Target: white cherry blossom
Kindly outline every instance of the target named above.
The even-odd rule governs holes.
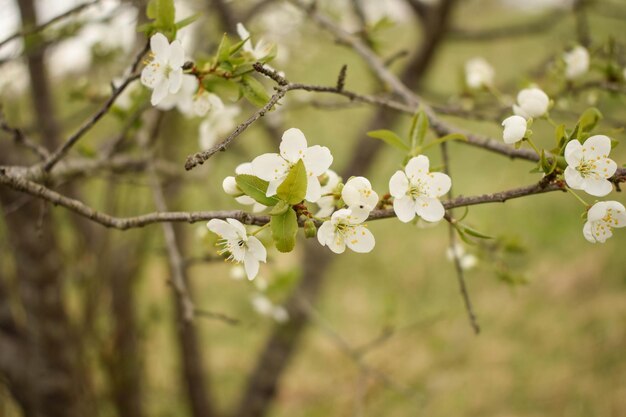
[[[577,46],[569,52],[564,53],[563,58],[566,66],[565,71],[565,75],[568,80],[572,80],[581,76],[588,72],[590,63],[590,58],[588,50],[581,46]]]
[[[243,193],[238,187],[234,176],[228,176],[223,181],[222,185],[225,192],[230,195],[235,197],[235,199],[239,204],[252,206],[252,211],[256,213],[263,211],[268,207],[258,202],[248,195],[242,195]],[[250,175],[254,175],[252,169],[252,164],[248,162],[249,163],[243,163],[236,167],[235,171],[236,175],[240,175],[245,174]]]
[[[319,207],[319,209],[315,215],[317,217],[328,217],[335,211],[337,198],[333,195],[326,195],[329,194],[333,194],[341,182],[341,179],[336,172],[330,169],[326,171],[327,181],[321,188],[321,196],[316,203]]]
[[[493,84],[495,72],[492,66],[484,59],[480,57],[469,59],[465,64],[465,80],[468,87],[472,89],[479,89]]]
[[[478,263],[478,259],[475,255],[466,253],[464,247],[458,243],[453,246],[449,247],[446,251],[446,256],[448,260],[454,262],[455,256],[459,261],[460,267],[464,270],[469,270],[475,267]]]
[[[286,309],[282,306],[274,304],[269,298],[262,294],[256,294],[252,296],[251,301],[254,310],[261,315],[270,317],[279,323],[284,323],[289,320],[289,315]]]
[[[519,92],[517,98],[517,104],[513,106],[513,110],[516,115],[521,116],[527,119],[532,117],[533,118],[543,116],[548,110],[550,100],[546,93],[537,87],[531,87],[533,88],[524,89]]]
[[[371,184],[367,178],[359,176],[360,177],[354,177],[348,180],[342,190],[342,198],[349,209],[356,210],[364,210],[368,213],[374,209],[378,202],[378,196],[376,192],[372,190]]]
[[[393,207],[398,219],[403,222],[410,222],[417,215],[429,222],[438,222],[444,217],[445,210],[438,198],[446,194],[451,186],[451,180],[449,176],[443,173],[429,172],[429,159],[422,154],[409,160],[404,171],[397,171],[391,178],[389,182],[390,193],[394,198]]]
[[[162,110],[169,110],[175,107],[186,117],[203,117],[210,111],[221,111],[224,107],[222,100],[217,95],[208,92],[204,90],[198,91],[199,82],[195,76],[184,74],[182,84],[178,92],[172,94],[168,94],[156,107]]]
[[[270,182],[266,193],[268,197],[276,194],[278,188],[284,180],[293,166],[301,159],[304,163],[307,173],[307,187],[305,199],[310,202],[316,202],[321,196],[321,187],[318,177],[326,172],[332,163],[333,159],[329,149],[318,145],[307,147],[307,142],[303,133],[298,128],[291,128],[284,132],[280,146],[280,154],[269,153],[258,156],[252,162],[252,168],[255,176]]]
[[[180,41],[176,40],[170,44],[165,36],[161,33],[157,33],[151,37],[150,43],[152,55],[152,60],[143,70],[141,74],[141,83],[153,90],[151,98],[151,104],[155,106],[159,104],[169,94],[177,93],[181,87],[183,79],[183,72],[182,67],[184,63],[185,54]]]
[[[242,23],[237,23],[236,28],[238,34],[241,40],[247,39],[243,46],[243,50],[251,54],[254,58],[258,60],[263,58],[267,56],[272,50],[273,44],[266,42],[261,38],[257,43],[255,47],[250,39],[250,34]]]
[[[612,236],[612,229],[626,226],[626,210],[623,204],[616,201],[603,201],[595,204],[590,208],[587,214],[587,221],[583,228],[583,235],[589,242],[594,243],[598,242],[603,243]]]
[[[230,254],[228,259],[238,263],[243,263],[248,280],[253,280],[258,273],[259,267],[259,262],[266,262],[266,250],[262,243],[254,236],[248,236],[244,225],[236,219],[228,218],[226,221],[218,219],[212,219],[207,224],[208,229],[220,236],[222,238],[217,244],[223,248],[218,251],[219,255],[227,252]]]
[[[594,196],[601,197],[610,193],[613,188],[611,182],[607,180],[616,172],[617,166],[615,162],[608,158],[611,148],[611,141],[609,137],[602,135],[596,135],[589,138],[582,144],[577,140],[573,140],[568,143],[563,154],[568,165],[564,173],[565,180],[569,187],[579,190],[583,190],[589,194]]]
[[[523,139],[526,133],[527,127],[527,122],[525,118],[517,115],[514,115],[507,118],[501,123],[504,128],[503,133],[503,138],[504,142],[508,144],[512,144],[517,142]]]
[[[373,235],[362,223],[368,218],[368,213],[362,210],[353,211],[349,209],[340,209],[333,213],[330,220],[324,222],[318,230],[317,235],[318,240],[322,246],[328,246],[331,251],[338,254],[343,253],[347,247],[355,252],[362,253],[368,253],[375,247],[375,239]]]
[[[235,119],[239,115],[240,111],[239,107],[235,106],[224,106],[221,108],[212,108],[206,119],[199,125],[199,144],[202,149],[210,149],[217,141],[217,140],[231,132],[234,128],[236,124]]]

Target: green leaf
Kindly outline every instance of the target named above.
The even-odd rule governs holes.
[[[578,123],[580,126],[580,132],[591,132],[603,117],[601,112],[595,107],[591,107],[584,111],[579,120]]]
[[[240,83],[242,95],[252,104],[258,107],[262,107],[268,102],[270,98],[266,91],[264,86],[258,81],[254,78],[247,75],[243,75]]]
[[[230,42],[226,33],[224,33],[219,45],[218,48],[216,55],[216,63],[227,61],[230,55]]]
[[[395,147],[400,150],[404,152],[408,152],[409,148],[407,144],[394,132],[389,130],[381,129],[383,130],[378,130],[367,132],[367,135],[370,137],[382,140],[388,144]]]
[[[450,141],[454,140],[463,141],[467,141],[467,137],[465,135],[458,133],[453,133],[444,136],[440,138],[429,143],[423,147],[421,149],[422,152],[427,149],[433,146],[437,145]]]
[[[307,175],[305,166],[301,158],[290,170],[287,176],[277,190],[277,196],[289,204],[292,205],[300,203],[305,198],[307,187]]]
[[[282,200],[280,200],[272,209],[269,213],[271,215],[280,215],[286,212],[290,207],[290,205],[286,202]]]
[[[164,29],[169,29],[173,27],[175,23],[175,11],[174,0],[156,0],[156,24],[160,27]]]
[[[188,17],[181,20],[175,23],[175,26],[178,30],[183,28],[191,24],[201,17],[202,13],[200,12],[196,12],[198,13],[193,14]]]
[[[146,16],[150,19],[155,20],[157,16],[157,0],[150,0],[147,5],[146,10]]]
[[[280,201],[275,197],[267,197],[266,194],[269,183],[253,175],[242,174],[236,176],[235,179],[238,186],[244,193],[263,205],[270,206],[274,206]]]
[[[291,252],[295,246],[296,237],[298,229],[297,215],[293,209],[289,208],[284,214],[272,216],[270,222],[270,226],[275,245],[280,252]]]
[[[229,54],[232,55],[236,54],[250,38],[251,37],[247,37],[247,38],[241,40],[235,44],[231,46],[229,50]]]
[[[423,111],[419,111],[413,116],[410,132],[411,150],[415,151],[423,142],[428,131],[429,127],[429,122],[427,117]]]
[[[466,233],[471,236],[483,239],[493,239],[493,237],[482,233],[468,226],[459,224],[457,225],[461,228],[462,228],[464,233]]]

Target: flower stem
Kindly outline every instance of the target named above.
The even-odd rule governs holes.
[[[541,156],[541,153],[535,144],[530,137],[526,138],[525,139],[534,150],[537,154],[539,156]]]
[[[591,206],[584,200],[576,193],[570,188],[569,187],[565,187],[566,190],[570,193],[580,202],[587,208],[588,208]]]
[[[497,99],[499,103],[503,105],[508,106],[511,104],[507,103],[502,94],[496,87],[491,85],[487,85],[487,90]]]
[[[548,122],[554,127],[557,128],[558,126],[556,122],[551,118],[549,114],[546,114],[545,117]]]
[[[251,236],[254,236],[266,228],[270,226],[270,223],[267,223],[260,227],[256,230],[250,233]]]

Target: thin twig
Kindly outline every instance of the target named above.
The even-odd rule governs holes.
[[[133,217],[116,217],[98,211],[78,200],[67,197],[40,184],[25,179],[20,175],[11,174],[11,170],[4,168],[0,168],[0,183],[14,189],[48,201],[56,205],[60,205],[77,214],[87,218],[106,227],[114,228],[123,230],[142,227],[153,223],[172,222],[185,222],[192,223],[214,219],[234,218],[245,224],[252,225],[263,225],[269,222],[271,216],[263,215],[253,215],[239,210],[229,211],[156,212]],[[513,199],[541,193],[564,190],[563,182],[547,183],[539,182],[539,183],[496,193],[464,197],[463,195],[442,203],[446,209],[496,202],[503,202]],[[393,209],[372,210],[368,219],[373,220],[395,217]],[[626,169],[620,168],[613,181],[626,181]]]
[[[0,48],[11,41],[18,38],[28,36],[41,31],[53,24],[83,10],[84,9],[93,5],[97,4],[100,0],[93,0],[90,2],[80,4],[61,14],[53,18],[46,22],[36,26],[32,28],[23,29],[11,35],[2,41],[0,41]]]
[[[133,73],[124,80],[120,86],[114,89],[110,97],[97,112],[97,113],[88,120],[62,145],[47,158],[43,165],[43,171],[50,171],[65,155],[88,131],[92,129],[95,124],[107,113],[117,99],[130,83],[139,78],[139,74]]]
[[[480,328],[469,293],[465,279],[463,267],[462,267],[458,252],[456,249],[457,241],[456,230],[454,226],[454,221],[449,221],[448,230],[449,228],[449,243],[455,268],[457,280],[459,285],[459,290],[461,294],[470,324],[475,334],[480,334]],[[450,161],[447,143],[443,142],[440,146],[442,157],[444,173],[450,176]],[[447,194],[450,201],[453,197],[452,186]],[[450,211],[449,215],[451,220],[453,219]]]
[[[10,126],[5,120],[3,114],[0,110],[0,130],[4,131],[9,134],[13,136],[14,142],[18,145],[20,145],[29,150],[39,157],[41,160],[45,160],[49,155],[48,150],[44,147],[31,140],[25,135],[21,129]]]

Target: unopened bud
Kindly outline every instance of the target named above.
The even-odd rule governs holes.
[[[242,193],[238,186],[236,182],[235,177],[231,176],[227,176],[223,181],[222,187],[226,193],[232,196],[237,196],[242,194]]]
[[[305,237],[308,238],[313,238],[315,237],[317,233],[317,229],[313,220],[309,219],[307,219],[304,223],[304,229]]]

